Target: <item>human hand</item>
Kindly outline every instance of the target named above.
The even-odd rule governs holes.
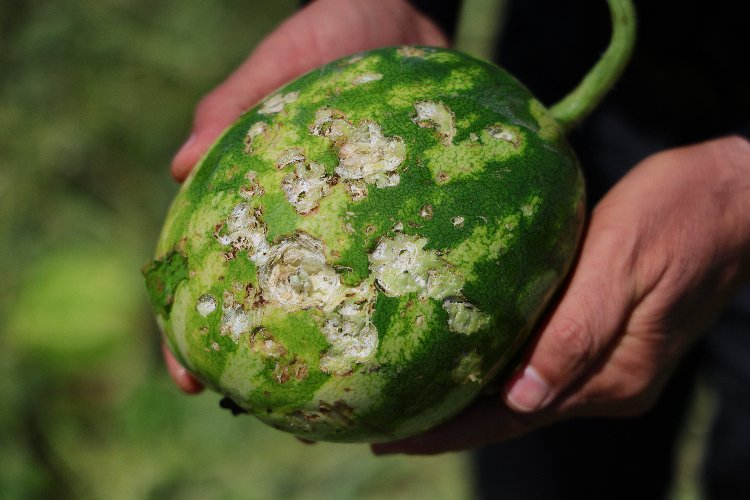
[[[317,0],[288,19],[269,35],[231,76],[203,99],[197,107],[191,136],[172,160],[172,175],[177,181],[183,181],[200,158],[224,129],[266,95],[288,81],[318,66],[352,53],[384,46],[410,44],[446,46],[449,41],[432,22],[412,7],[407,0]],[[187,393],[201,392],[203,385],[180,365],[168,349],[163,348],[164,354],[169,373],[180,388]]]
[[[578,416],[624,416],[642,413],[654,403],[675,365],[691,343],[716,318],[736,288],[750,279],[750,144],[742,138],[731,137],[659,153],[642,161],[595,206],[571,280],[531,348],[522,368],[508,381],[501,396],[485,396],[456,418],[424,434],[397,442],[373,445],[374,453],[430,454],[471,448],[514,437],[557,420]]]

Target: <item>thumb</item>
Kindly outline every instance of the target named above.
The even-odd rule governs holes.
[[[548,406],[589,372],[594,369],[615,345],[627,317],[631,299],[628,285],[632,266],[627,256],[634,254],[626,249],[634,243],[621,232],[613,229],[597,231],[593,220],[569,284],[557,306],[539,335],[527,361],[510,380],[506,386],[505,400],[510,408],[523,413],[538,411]]]

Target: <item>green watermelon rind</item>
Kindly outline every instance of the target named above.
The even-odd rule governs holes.
[[[306,74],[274,93],[227,129],[193,171],[173,202],[157,247],[155,262],[146,268],[148,283],[161,283],[170,293],[150,291],[159,324],[175,357],[208,386],[224,394],[268,424],[310,439],[334,441],[385,441],[417,434],[451,417],[472,401],[495,373],[506,368],[526,340],[571,266],[583,225],[584,188],[578,162],[552,117],[522,85],[500,68],[452,50],[413,46],[378,49],[341,59]],[[265,302],[261,320],[237,339],[222,331],[223,308],[259,291],[258,261],[251,250],[227,251],[228,217],[243,202],[265,225],[265,243],[275,248],[286,240],[299,247],[302,237],[320,242],[326,265],[336,269],[346,291],[369,282],[359,308],[371,307],[367,320],[377,333],[377,348],[367,360],[331,359],[331,343],[320,329],[337,313],[318,307],[294,310]],[[336,172],[343,153],[338,143],[314,128],[321,109],[333,110],[347,133],[372,122],[398,155],[401,140],[405,152],[395,185],[357,182],[368,194],[355,202],[346,190],[347,180]],[[399,293],[375,278],[373,253],[380,243],[414,245],[422,240],[420,258],[429,262],[431,276],[457,276],[449,297],[420,289]],[[295,171],[294,163],[279,168],[280,156],[294,147],[305,156],[305,164],[322,164],[328,184],[315,209],[304,215],[297,212],[280,187]],[[196,306],[203,296],[214,309],[204,317]],[[428,103],[433,116],[421,117],[418,103]],[[456,326],[459,312],[470,326]]]

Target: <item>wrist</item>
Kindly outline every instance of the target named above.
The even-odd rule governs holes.
[[[734,135],[721,140],[726,144],[725,155],[727,167],[730,171],[734,180],[736,193],[734,197],[736,204],[734,210],[736,214],[735,225],[741,241],[740,260],[740,274],[742,283],[750,283],[750,141],[745,137]]]
[[[731,243],[724,248],[726,254],[724,258],[734,263],[733,269],[734,281],[738,286],[750,282],[750,141],[738,135],[731,135],[704,144],[708,149],[706,179],[713,179],[718,187],[720,196],[714,198],[720,206],[723,218],[723,228]]]

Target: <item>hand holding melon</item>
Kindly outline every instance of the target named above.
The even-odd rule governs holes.
[[[154,306],[172,352],[195,377],[270,424],[303,437],[339,441],[389,441],[422,432],[450,418],[469,404],[494,375],[505,372],[564,277],[574,255],[582,224],[583,189],[577,164],[564,139],[563,131],[588,111],[623,66],[632,39],[630,2],[610,1],[618,28],[610,52],[575,92],[548,112],[524,88],[499,68],[455,52],[434,47],[444,40],[429,22],[401,2],[393,2],[412,30],[398,30],[398,22],[376,35],[362,30],[363,24],[393,13],[378,10],[390,2],[331,2],[319,1],[287,22],[199,109],[194,138],[174,161],[175,176],[182,179],[197,156],[242,109],[288,78],[345,53],[382,45],[415,44],[360,53],[327,64],[269,95],[223,134],[191,175],[172,207],[153,263],[146,270]],[[531,428],[565,412],[592,411],[586,391],[561,398],[560,389],[578,381],[584,389],[604,391],[591,370],[619,337],[634,312],[629,291],[603,279],[624,242],[608,236],[619,217],[616,203],[611,210],[597,209],[569,289],[533,350],[530,365],[517,376],[508,402],[519,412],[552,406],[552,412],[519,421],[496,397],[482,413],[474,409],[423,438],[400,450],[424,452],[463,448]],[[307,53],[287,43],[317,30],[331,4],[347,10],[350,21],[340,32],[321,30],[343,40]],[[590,317],[578,318],[581,303],[590,306],[614,291],[613,297]],[[184,389],[197,390],[196,380],[183,371],[177,380]],[[659,386],[660,373],[645,372]],[[602,409],[614,399],[601,395]],[[642,190],[647,183],[625,185]],[[476,431],[473,439],[465,416]]]

